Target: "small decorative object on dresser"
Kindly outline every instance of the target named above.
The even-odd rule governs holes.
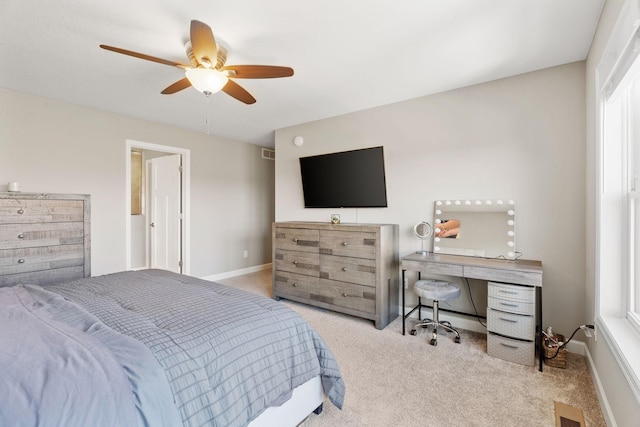
[[[340,215],[338,214],[332,214],[331,217],[331,223],[334,224],[340,224]]]
[[[343,224],[338,228],[331,224],[311,222],[275,222],[272,228],[273,256],[273,295],[275,299],[284,298],[368,319],[374,320],[376,328],[382,329],[398,316],[399,278],[399,226],[395,224]]]
[[[11,285],[19,283],[42,285],[90,276],[90,195],[28,193],[8,192],[0,194],[0,285]]]

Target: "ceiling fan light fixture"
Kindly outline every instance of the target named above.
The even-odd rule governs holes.
[[[193,87],[206,95],[210,95],[218,92],[228,83],[228,77],[223,73],[217,70],[209,68],[193,68],[185,70],[185,75]]]

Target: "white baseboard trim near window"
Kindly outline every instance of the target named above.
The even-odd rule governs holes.
[[[215,281],[237,276],[259,272],[265,270],[270,269],[272,264],[266,264],[235,270],[213,275],[202,277],[201,278],[205,280],[211,281]]]
[[[614,417],[601,381],[593,359],[588,347],[583,342],[585,355],[589,367],[596,392],[607,427],[618,427]]]

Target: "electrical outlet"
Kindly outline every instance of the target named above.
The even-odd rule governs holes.
[[[244,250],[243,254],[244,258],[248,258],[248,250]]]

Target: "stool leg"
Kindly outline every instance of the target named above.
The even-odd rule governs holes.
[[[433,318],[434,324],[433,326],[432,337],[430,341],[430,345],[436,346],[437,344],[437,330],[439,322],[439,301],[434,299],[433,304]]]

